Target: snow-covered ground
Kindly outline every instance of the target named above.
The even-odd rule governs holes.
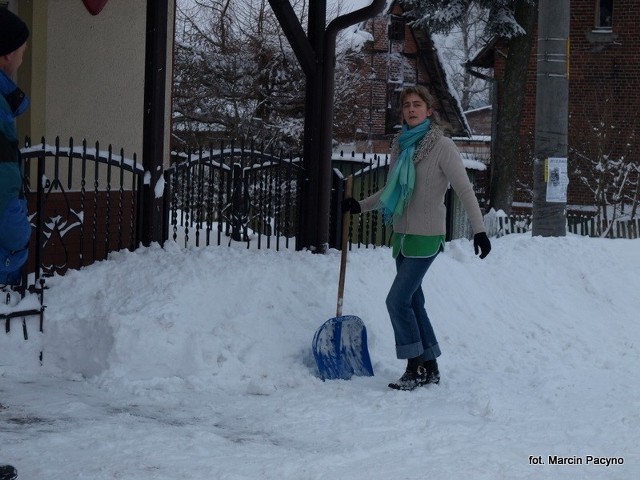
[[[21,480],[328,479],[640,479],[640,280],[640,240],[611,240],[577,237],[541,238],[523,234],[493,239],[493,253],[479,261],[467,239],[451,242],[433,265],[424,282],[428,307],[444,354],[440,359],[442,383],[405,393],[386,387],[402,373],[404,362],[395,359],[392,333],[384,303],[395,266],[386,247],[350,252],[343,313],[362,317],[367,327],[375,376],[323,382],[317,378],[310,344],[316,328],[335,314],[339,253],[278,252],[219,247],[183,250],[172,244],[113,254],[109,260],[47,281],[45,332],[39,335],[35,318],[26,321],[31,338],[24,342],[20,320],[13,321],[10,335],[0,332],[0,462],[17,466]],[[583,463],[576,465],[549,464],[553,459]]]

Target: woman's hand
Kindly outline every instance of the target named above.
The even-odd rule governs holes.
[[[476,256],[480,251],[480,259],[484,259],[488,255],[491,250],[491,245],[490,241],[485,232],[481,232],[474,235],[473,246],[474,244],[474,249]]]
[[[358,201],[352,198],[347,198],[342,201],[342,212],[344,213],[348,212],[352,214],[357,214],[361,213],[361,209],[360,205]]]

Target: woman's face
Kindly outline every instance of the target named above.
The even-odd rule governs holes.
[[[410,93],[405,98],[402,106],[403,118],[409,127],[412,128],[423,122],[424,120],[432,115],[432,109],[428,107],[426,103],[418,94]]]

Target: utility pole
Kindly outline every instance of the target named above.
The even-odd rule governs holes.
[[[533,216],[532,235],[537,236],[566,236],[566,202],[568,158],[568,104],[570,0],[539,0],[538,25],[537,72],[534,171]]]

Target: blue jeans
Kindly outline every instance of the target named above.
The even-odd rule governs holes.
[[[396,350],[397,358],[402,359],[419,357],[423,360],[432,360],[440,356],[441,352],[430,321],[425,308],[425,299],[422,288],[422,281],[427,271],[437,256],[416,258],[408,258],[399,253],[396,259],[397,273],[386,299],[386,303],[395,335]]]

